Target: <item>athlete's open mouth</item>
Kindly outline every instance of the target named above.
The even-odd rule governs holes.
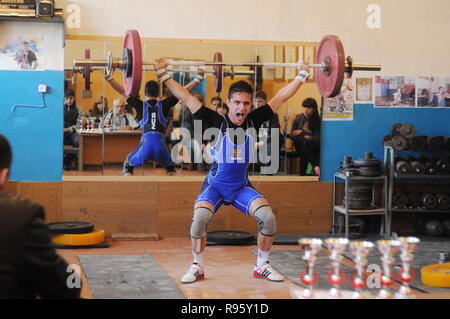
[[[239,119],[243,119],[245,115],[245,113],[236,113],[236,117]]]

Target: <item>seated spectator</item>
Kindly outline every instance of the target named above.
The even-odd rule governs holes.
[[[87,117],[91,117],[95,118],[95,127],[98,127],[104,116],[108,111],[108,101],[106,97],[101,96],[100,98],[95,101],[93,107],[87,113]]]
[[[215,111],[217,111],[217,109],[221,104],[222,106],[222,99],[220,97],[216,96],[212,97],[210,104],[210,108]]]
[[[114,109],[110,110],[105,114],[103,123],[103,127],[109,127],[113,130],[134,130],[139,128],[139,123],[137,123],[133,115],[125,111],[126,103],[123,98],[116,98],[114,101]]]
[[[42,206],[26,198],[6,193],[12,158],[12,152],[10,144],[4,136],[0,134],[0,276],[0,299],[39,299],[49,298],[56,299],[79,298],[81,290],[81,277],[69,267],[65,260],[58,255],[53,246],[50,231],[45,222],[45,212]]]
[[[302,104],[304,112],[297,115],[294,120],[292,126],[290,136],[294,143],[295,148],[300,158],[300,175],[302,176],[306,175],[307,168],[309,162],[313,166],[315,175],[319,175],[320,169],[319,165],[320,163],[320,140],[321,122],[318,110],[317,102],[313,98],[308,98],[304,100]]]
[[[68,89],[65,93],[64,98],[64,130],[63,128],[64,136],[64,145],[71,145],[74,147],[78,147],[79,142],[79,138],[76,129],[80,118],[83,118],[83,112],[77,107],[76,102],[75,94],[72,89]]]

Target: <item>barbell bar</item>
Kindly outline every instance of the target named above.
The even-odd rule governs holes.
[[[329,98],[334,97],[339,94],[344,79],[344,75],[351,77],[354,71],[380,71],[382,67],[378,64],[361,64],[353,63],[353,59],[350,56],[345,58],[344,50],[340,39],[334,35],[325,35],[319,43],[317,50],[316,61],[321,61],[320,63],[310,64],[309,66],[315,69],[317,87],[321,95],[325,98]],[[115,70],[121,70],[123,74],[124,90],[128,96],[135,96],[139,93],[142,77],[142,66],[154,66],[155,62],[147,62],[142,60],[142,52],[140,36],[137,30],[128,30],[125,36],[122,57],[116,58],[115,59],[109,51],[105,60],[94,60],[90,59],[80,60],[75,60],[72,66],[91,67],[106,67],[106,74],[110,74]],[[173,66],[192,66],[203,67],[212,66],[214,70],[214,85],[216,92],[220,92],[222,88],[223,68],[225,66],[255,67],[256,68],[297,68],[297,63],[249,62],[223,62],[221,53],[217,52],[214,56],[214,60],[209,62],[199,61],[175,61],[171,60],[167,62]]]

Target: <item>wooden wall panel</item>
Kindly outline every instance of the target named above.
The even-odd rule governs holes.
[[[44,207],[46,216],[46,222],[49,223],[61,220],[62,214],[62,182],[9,182],[8,187],[8,192],[26,197],[40,204]]]
[[[158,233],[158,184],[154,183],[110,182],[64,182],[63,189],[63,221],[86,221],[91,222],[97,227],[105,229],[106,235],[117,234],[140,233],[145,234]]]
[[[60,183],[39,183],[11,182],[8,187],[9,192],[25,196],[42,204],[46,208],[47,222],[66,221],[88,221],[105,230],[108,237],[112,234],[155,234],[167,238],[188,237],[192,218],[194,202],[201,189],[202,181],[156,181],[104,180],[100,178],[82,181],[64,181]],[[332,218],[332,183],[310,182],[273,182],[260,181],[252,183],[267,199],[277,217],[277,233],[319,234],[329,232]],[[255,233],[259,227],[254,218],[247,216],[232,206],[222,206],[208,226],[208,231],[223,230],[239,230]]]

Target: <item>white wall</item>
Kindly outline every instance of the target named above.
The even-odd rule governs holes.
[[[347,55],[353,55],[355,62],[376,63],[382,64],[384,74],[419,75],[450,75],[450,66],[448,62],[450,21],[450,0],[314,0],[165,0],[80,0],[76,1],[56,0],[56,7],[65,8],[73,2],[81,7],[81,28],[67,29],[69,35],[124,36],[126,29],[137,29],[142,37],[161,38],[216,39],[237,40],[278,41],[318,41],[326,34],[336,34],[341,38]],[[381,9],[381,29],[369,29],[366,22],[370,14],[366,12],[368,6],[373,3],[378,4]]]

